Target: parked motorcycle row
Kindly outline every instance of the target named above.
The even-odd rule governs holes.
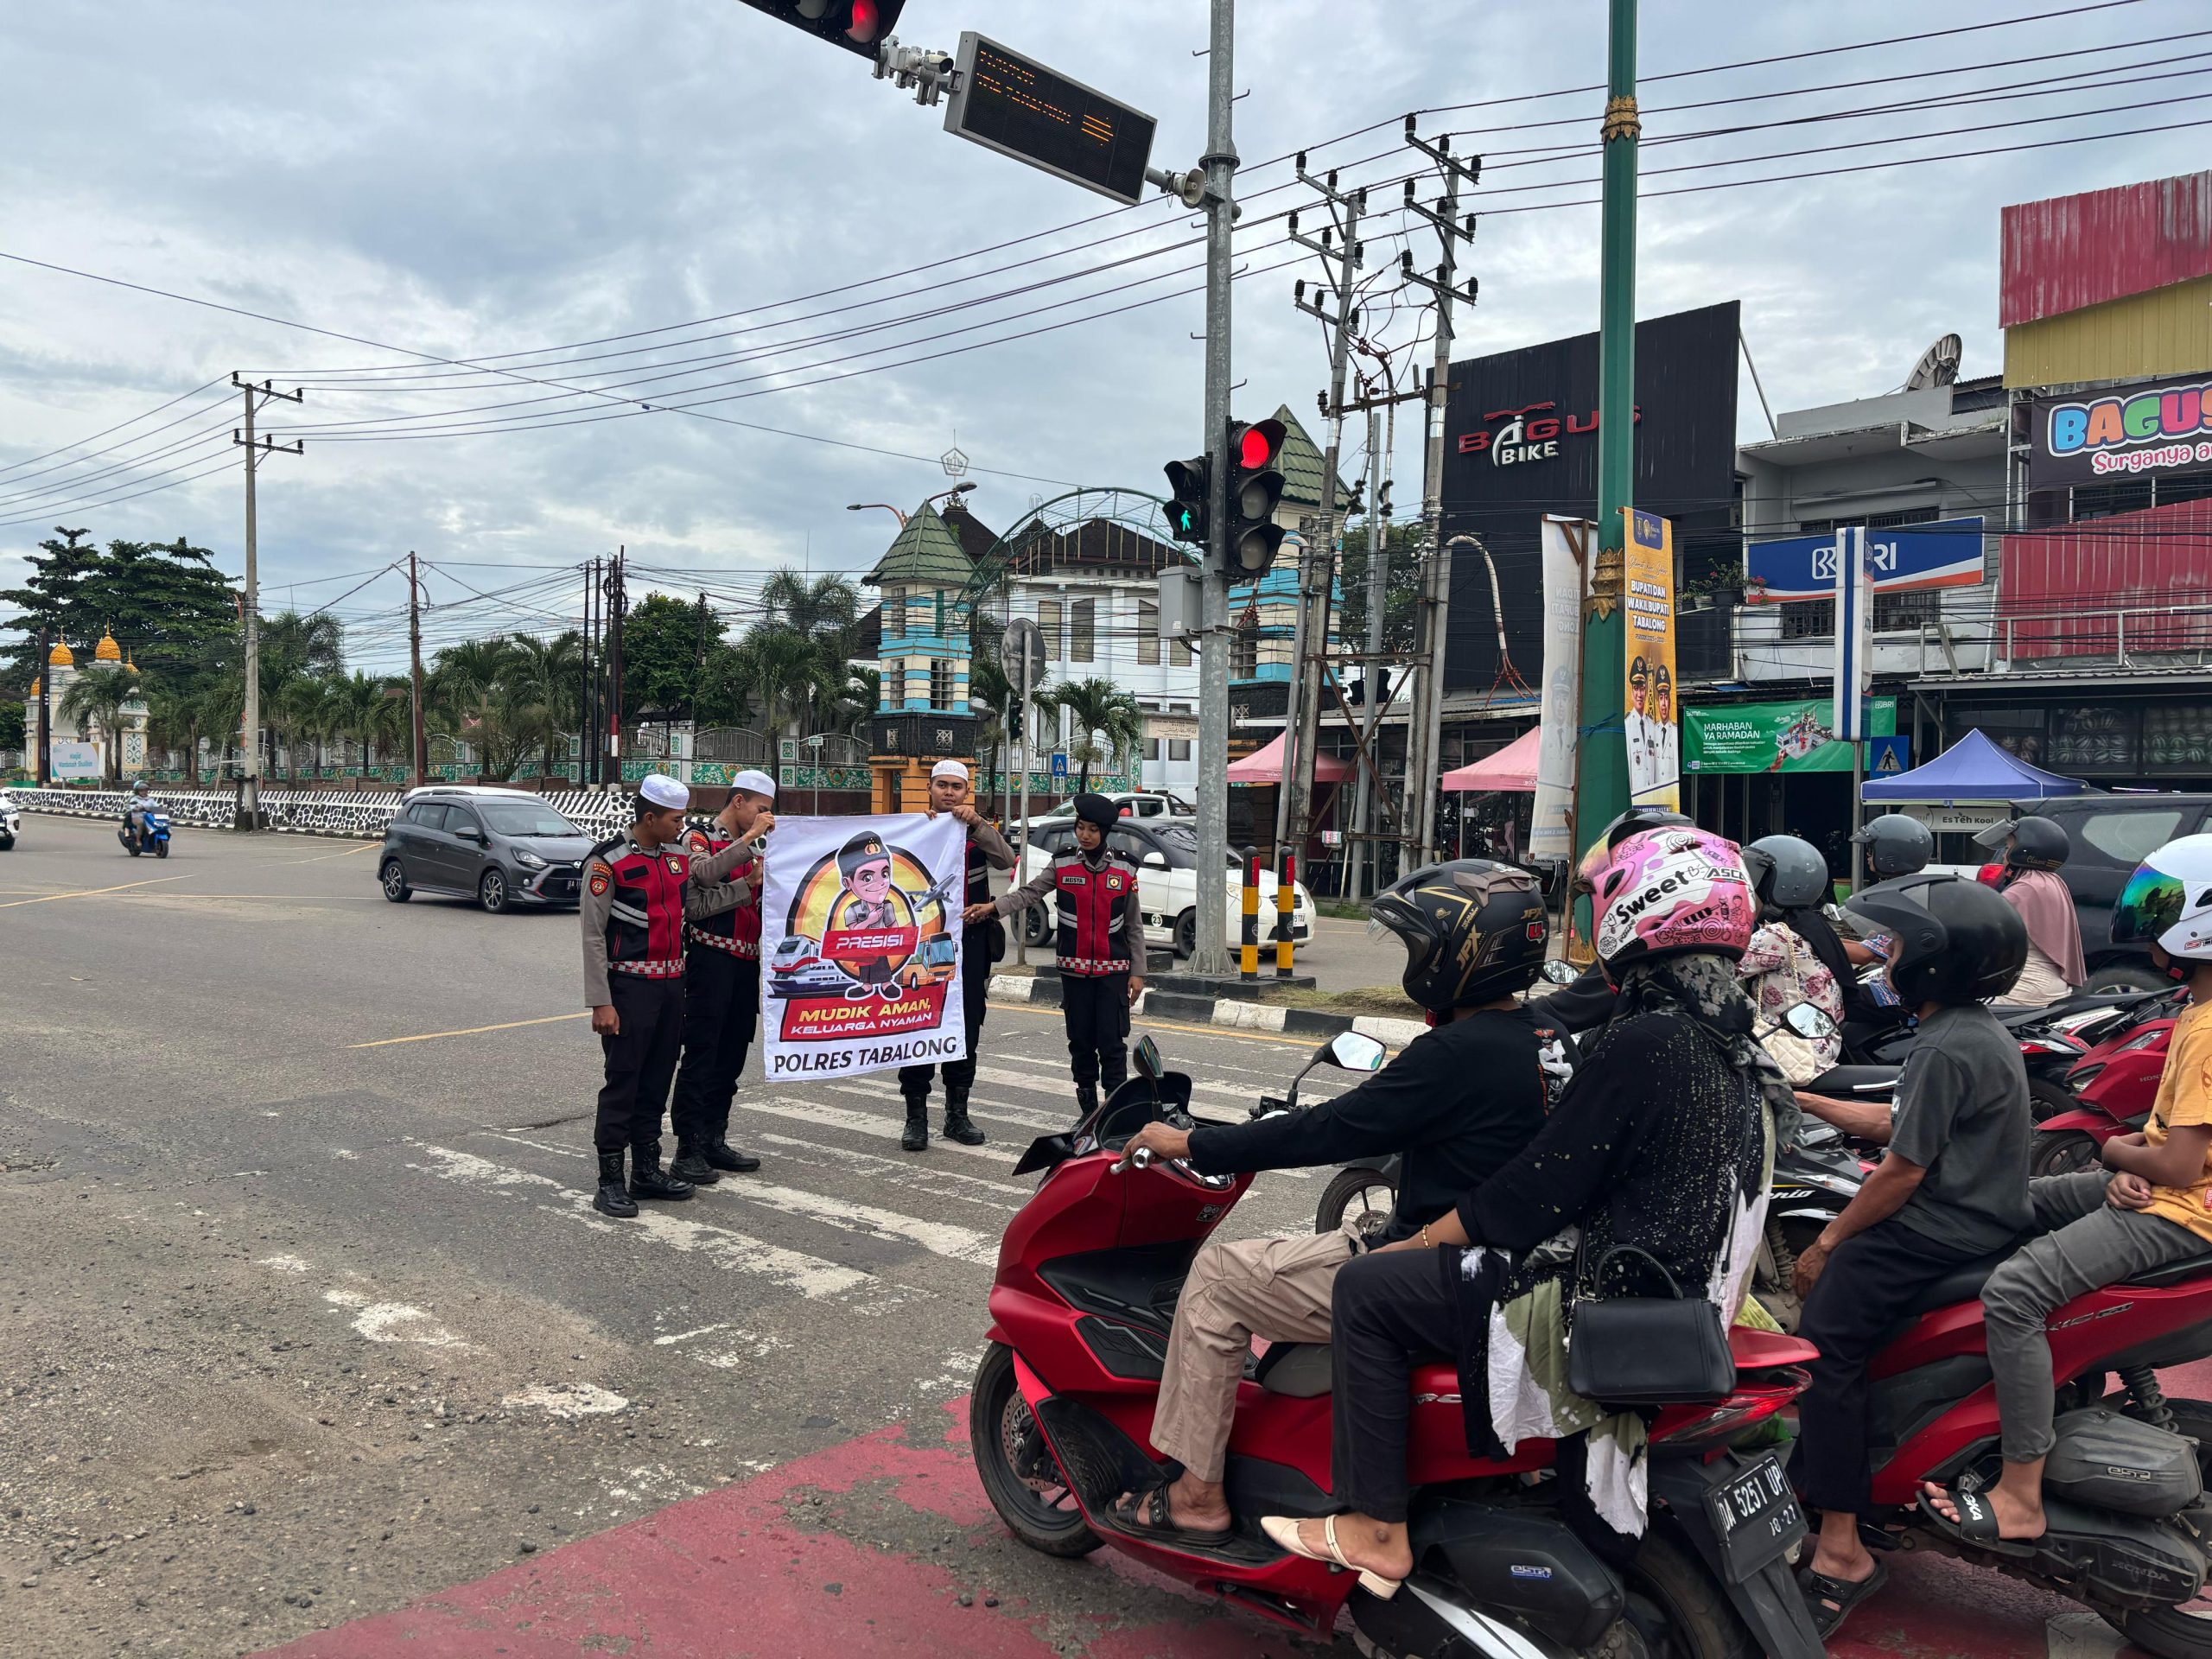
[[[1820,1654],[1790,1568],[1806,1532],[1783,1420],[1817,1351],[1789,1334],[1732,1329],[1735,1382],[1725,1396],[1667,1406],[1649,1430],[1653,1528],[1631,1570],[1616,1573],[1587,1552],[1561,1516],[1551,1442],[1524,1443],[1505,1460],[1468,1454],[1455,1367],[1441,1362],[1415,1370],[1409,1445],[1417,1492],[1410,1528],[1417,1569],[1402,1594],[1382,1599],[1327,1565],[1283,1554],[1241,1529],[1212,1542],[1136,1535],[1116,1522],[1111,1502],[1151,1473],[1148,1440],[1179,1287],[1197,1249],[1249,1187],[1249,1175],[1210,1176],[1120,1149],[1148,1121],[1189,1128],[1192,1078],[1166,1067],[1147,1038],[1131,1078],[1073,1131],[1039,1137],[1015,1169],[1040,1185],[1007,1230],[990,1300],[993,1329],[971,1399],[971,1440],[982,1483],[1005,1525],[1033,1549],[1068,1557],[1109,1547],[1267,1619],[1313,1635],[1349,1611],[1362,1652],[1382,1659],[1442,1655],[1566,1658],[1627,1627],[1652,1655]],[[1966,1263],[1922,1296],[1873,1363],[1878,1449],[1872,1492],[1892,1512],[1891,1546],[1958,1554],[2094,1607],[2151,1653],[2187,1659],[2212,1655],[2212,1624],[2185,1611],[2212,1569],[2212,1509],[2203,1494],[2212,1450],[2212,1402],[2166,1398],[2157,1370],[2212,1356],[2212,1252],[2079,1298],[2050,1321],[2062,1394],[2043,1540],[2000,1560],[1928,1528],[1913,1505],[1923,1482],[1996,1471],[1999,1431],[1982,1337],[1981,1286],[1999,1257]],[[2175,1007],[2170,995],[2142,992],[2021,1013],[2012,1026],[2022,1039],[2071,1057],[2059,1079],[2069,1099],[2039,1125],[2039,1164],[2088,1155],[2147,1112]],[[1331,1367],[1327,1346],[1278,1343],[1250,1365],[1230,1447],[1225,1484],[1237,1515],[1331,1513]],[[1869,1166],[1836,1129],[1808,1119],[1796,1147],[1777,1160],[1759,1300],[1785,1316],[1793,1255],[1849,1202]],[[1382,1163],[1344,1171],[1322,1210],[1389,1215],[1396,1171]],[[1899,1068],[1872,1063],[1841,1065],[1812,1087],[1848,1098],[1887,1099]],[[1381,1046],[1347,1033],[1322,1046],[1307,1063],[1367,1071],[1382,1063]],[[1300,1109],[1297,1084],[1252,1115]]]

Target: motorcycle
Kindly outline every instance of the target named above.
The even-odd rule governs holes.
[[[128,816],[118,831],[118,840],[131,857],[136,858],[150,850],[157,858],[165,859],[168,855],[170,838],[170,821],[168,814],[156,810],[143,813],[144,829],[139,832]]]
[[[2030,1163],[2031,1175],[2067,1173],[2098,1166],[2103,1145],[2113,1136],[2142,1131],[2155,1102],[2176,1020],[2169,998],[2152,1005],[2160,1016],[2118,1033],[2088,1052],[2068,1076],[2078,1103],[2074,1109],[2039,1122]]]
[[[2025,1579],[2088,1606],[2159,1659],[2204,1659],[2212,1653],[2212,1622],[2187,1612],[2211,1568],[2212,1509],[2202,1495],[2212,1465],[2212,1402],[2165,1397],[2156,1370],[2212,1356],[2212,1249],[2075,1299],[2052,1312],[2048,1325],[2061,1413],[2044,1486],[2050,1530],[2032,1544],[1976,1547],[1936,1526],[1916,1507],[1923,1481],[1994,1483],[1999,1467],[1999,1416],[1984,1346],[1982,1284],[2009,1251],[1963,1264],[1925,1291],[1872,1364],[1872,1500],[1896,1511],[1881,1526],[1866,1526],[1870,1543],[1903,1549],[1929,1548]],[[2106,1374],[2116,1374],[2120,1389],[2105,1394]]]
[[[1526,1442],[1507,1460],[1469,1456],[1454,1367],[1433,1363],[1415,1369],[1409,1449],[1417,1491],[1410,1520],[1418,1569],[1399,1594],[1382,1599],[1334,1567],[1283,1554],[1256,1530],[1257,1516],[1330,1514],[1331,1374],[1326,1345],[1277,1343],[1248,1371],[1229,1448],[1225,1480],[1238,1526],[1213,1543],[1125,1530],[1111,1510],[1115,1498],[1157,1478],[1147,1443],[1177,1297],[1197,1249],[1251,1185],[1249,1174],[1212,1176],[1122,1150],[1133,1132],[1153,1119],[1189,1124],[1190,1077],[1165,1070],[1149,1038],[1136,1049],[1134,1075],[1074,1130],[1039,1137],[1014,1167],[1041,1183],[1005,1232],[990,1300],[990,1338],[970,1398],[970,1438],[983,1490],[1014,1536],[1040,1553],[1073,1558],[1107,1546],[1264,1619],[1324,1640],[1347,1607],[1363,1652],[1379,1659],[1440,1655],[1510,1656],[1654,1652],[1713,1659],[1751,1649],[1796,1659],[1821,1653],[1788,1562],[1806,1527],[1775,1457],[1738,1444],[1770,1423],[1803,1389],[1810,1346],[1772,1333],[1732,1331],[1736,1379],[1723,1398],[1665,1407],[1649,1427],[1650,1531],[1629,1572],[1617,1574],[1583,1547],[1560,1514],[1549,1442]],[[1370,1071],[1382,1064],[1381,1045],[1348,1032],[1324,1045],[1313,1061]]]
[[[2028,1076],[2031,1112],[2037,1122],[2075,1109],[2078,1103],[2066,1077],[2101,1034],[2129,1017],[2129,1003],[2151,993],[2136,993],[2072,999],[2044,1007],[2020,1008],[1996,1005],[1992,1011],[2017,1039]],[[1916,1027],[1905,1023],[1866,1044],[1858,1057],[1870,1063],[1901,1065],[1916,1035]]]
[[[0,791],[0,851],[12,850],[21,830],[21,815],[13,798],[3,791]]]

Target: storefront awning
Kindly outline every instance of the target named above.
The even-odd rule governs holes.
[[[1232,785],[1279,785],[1282,780],[1285,736],[1279,735],[1255,753],[1230,765],[1227,780]],[[1352,773],[1352,764],[1322,752],[1314,757],[1313,778],[1316,783],[1338,784]]]
[[[2097,792],[2093,786],[2081,780],[2044,771],[2010,754],[1977,729],[1971,729],[1948,749],[1923,766],[1891,777],[1868,779],[1861,785],[1861,800],[1877,803],[1999,802],[2051,798]]]
[[[1439,779],[1439,789],[1446,791],[1507,791],[1532,792],[1535,788],[1541,728],[1533,728],[1502,750],[1445,774]]]

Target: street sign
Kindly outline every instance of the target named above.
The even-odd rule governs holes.
[[[972,31],[963,31],[956,59],[957,88],[946,99],[945,130],[1128,206],[1144,198],[1145,175],[1156,126],[1155,119]]]
[[[1984,580],[1984,519],[1979,516],[1943,522],[1865,531],[1872,588],[1878,593],[1978,584]],[[1834,592],[1837,562],[1847,531],[1838,531],[1751,543],[1745,551],[1745,575],[1754,593],[1765,601],[1829,598]]]
[[[1042,683],[1046,670],[1045,644],[1037,622],[1027,618],[1015,618],[1007,623],[1001,639],[1001,663],[1008,680],[1020,694],[1025,689],[1033,690]],[[1023,666],[1026,657],[1027,672]]]
[[[1834,706],[1831,730],[1837,740],[1856,742],[1868,735],[1866,703],[1872,691],[1872,568],[1865,528],[1849,527],[1839,530],[1834,573],[1835,655]]]
[[[1051,757],[1051,775],[1055,781],[1063,780],[1069,775],[1069,757],[1065,752],[1054,752]]]
[[[1910,737],[1905,734],[1888,736],[1872,736],[1867,741],[1867,772],[1870,777],[1895,777],[1910,769]]]

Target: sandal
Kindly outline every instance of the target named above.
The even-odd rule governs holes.
[[[1109,1510],[1117,1528],[1131,1536],[1166,1544],[1217,1548],[1233,1535],[1233,1526],[1212,1529],[1179,1527],[1173,1522],[1167,1484],[1163,1480],[1127,1493],[1112,1503]]]
[[[1980,1492],[1955,1484],[1945,1494],[1960,1511],[1957,1520],[1944,1516],[1924,1491],[1916,1501],[1920,1513],[1929,1523],[1955,1542],[2000,1555],[2018,1558],[2032,1556],[2037,1540],[2003,1539],[1999,1535],[1999,1524],[1993,1506]]]
[[[1319,1552],[1306,1545],[1300,1535],[1300,1516],[1263,1516],[1260,1523],[1267,1536],[1287,1553],[1308,1560],[1326,1562],[1340,1569],[1357,1573],[1360,1586],[1380,1599],[1389,1599],[1397,1592],[1402,1580],[1390,1579],[1373,1570],[1357,1567],[1344,1556],[1336,1539],[1336,1516],[1325,1517],[1324,1548]]]
[[[1808,1566],[1799,1574],[1798,1584],[1817,1635],[1825,1644],[1856,1607],[1876,1593],[1885,1583],[1889,1573],[1886,1563],[1876,1559],[1872,1573],[1864,1580],[1855,1582],[1834,1578],[1815,1572]]]

